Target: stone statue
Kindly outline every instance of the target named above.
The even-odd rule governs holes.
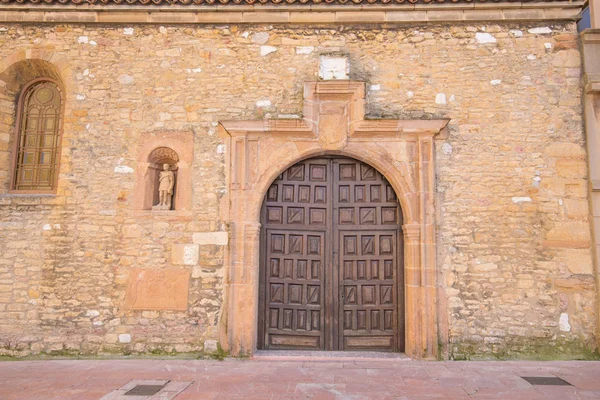
[[[163,171],[160,172],[159,179],[159,185],[158,189],[159,195],[159,203],[153,207],[153,210],[170,210],[171,208],[173,192],[175,180],[174,173],[170,169],[170,165],[165,163],[163,166]]]

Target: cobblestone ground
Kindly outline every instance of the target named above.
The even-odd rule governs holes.
[[[351,399],[502,399],[518,400],[555,399],[559,400],[578,399],[600,399],[600,362],[425,362],[406,360],[357,361],[279,361],[229,360],[224,361],[208,360],[69,360],[0,362],[0,400],[25,399],[78,399],[126,399],[131,400],[154,399]],[[163,390],[152,397],[124,395],[127,390],[135,385],[171,381]],[[558,377],[573,386],[554,386],[532,385],[521,377]]]

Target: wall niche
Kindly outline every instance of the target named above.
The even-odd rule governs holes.
[[[144,204],[144,209],[150,209],[160,211],[168,211],[177,209],[176,198],[175,196],[177,184],[177,173],[179,160],[179,156],[173,149],[166,147],[158,147],[151,152],[148,161],[149,164],[146,176],[147,181],[145,185],[147,189]]]
[[[193,157],[193,137],[192,132],[167,132],[155,133],[142,133],[140,148],[138,155],[138,168],[136,172],[136,182],[134,192],[134,208],[143,210],[164,211],[180,211],[189,210],[191,206],[191,176],[190,167]]]

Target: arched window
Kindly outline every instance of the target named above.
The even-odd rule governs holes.
[[[37,80],[25,88],[19,100],[18,110],[17,130],[18,134],[12,189],[16,191],[31,191],[42,192],[55,190],[59,164],[60,148],[61,105],[62,101],[60,88],[50,80]]]

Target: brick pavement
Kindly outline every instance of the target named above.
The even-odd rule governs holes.
[[[306,360],[284,361],[262,360],[179,360],[138,359],[134,360],[83,360],[9,361],[0,363],[0,400],[32,399],[51,400],[126,399],[131,400],[154,399],[295,399],[492,399],[528,400],[545,399],[567,400],[572,399],[600,399],[600,362],[568,361],[540,362],[515,361],[501,362],[432,362],[397,359],[338,361],[310,361]],[[118,391],[133,380],[156,380],[171,381],[170,386],[185,389],[180,393],[160,391],[155,397],[122,395],[128,387]],[[534,377],[559,377],[574,386],[535,386],[522,379],[523,376]]]

